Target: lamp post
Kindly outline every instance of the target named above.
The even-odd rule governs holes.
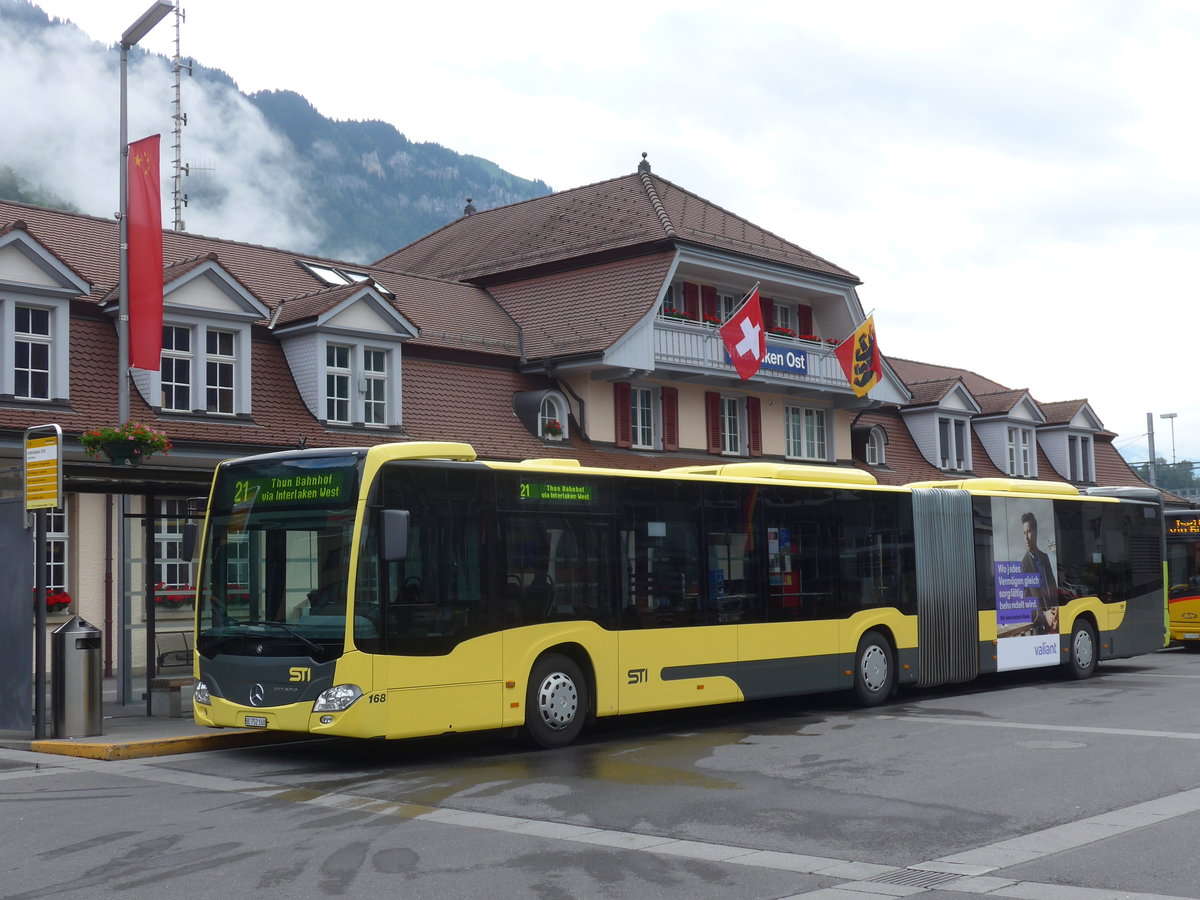
[[[1177,413],[1171,412],[1173,413],[1160,414],[1160,418],[1169,420],[1171,425],[1172,463],[1173,467],[1176,463],[1174,429],[1174,420],[1177,416]]]
[[[128,235],[127,228],[128,184],[127,63],[129,49],[135,45],[175,7],[169,0],[157,0],[121,35],[119,72],[120,80],[119,162],[119,301],[118,326],[118,425],[128,421],[130,400],[128,383],[129,353]]]

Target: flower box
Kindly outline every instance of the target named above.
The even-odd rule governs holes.
[[[563,431],[561,424],[557,420],[551,419],[544,422],[542,428],[543,436],[552,439],[557,439],[561,438]]]
[[[139,465],[147,458],[155,453],[167,453],[173,446],[165,434],[142,424],[131,421],[116,427],[109,426],[89,429],[81,435],[80,442],[85,452],[92,457],[106,456],[113,465]]]
[[[72,599],[67,591],[56,591],[47,587],[45,599],[47,612],[52,615],[63,614],[67,611],[72,601]]]

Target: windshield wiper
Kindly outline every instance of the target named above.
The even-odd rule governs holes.
[[[290,626],[282,622],[277,621],[259,620],[248,620],[244,621],[234,621],[233,624],[240,626],[265,626],[278,628],[299,640],[318,653],[323,655],[325,652],[325,648],[311,640]]]

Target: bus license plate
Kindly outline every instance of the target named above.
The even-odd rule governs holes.
[[[1200,633],[1186,633],[1182,635],[1182,639],[1187,640],[1195,640],[1200,639]]]
[[[251,716],[245,716],[244,721],[244,726],[250,728],[266,728],[268,723],[267,717]]]

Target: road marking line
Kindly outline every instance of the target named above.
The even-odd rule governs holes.
[[[909,721],[1023,730],[1047,731],[1061,733],[1100,734],[1121,736],[1176,739],[1181,740],[1200,741],[1200,733],[1133,729],[1110,728],[1097,726],[1084,726],[980,720],[962,717],[947,716],[907,715],[893,715],[882,714],[870,716],[872,718],[909,722]]]

